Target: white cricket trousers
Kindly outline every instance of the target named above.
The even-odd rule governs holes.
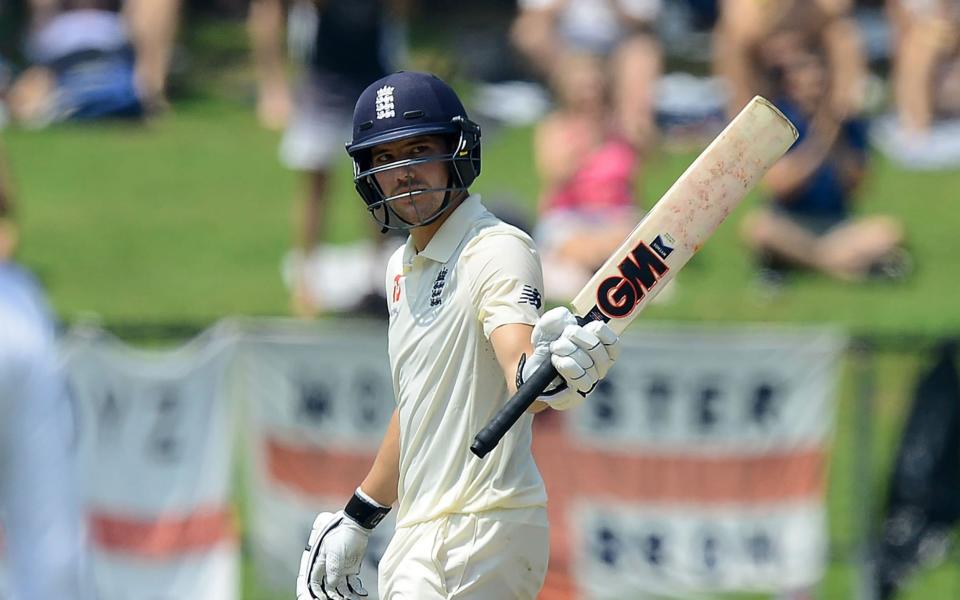
[[[544,507],[468,514],[457,514],[397,529],[380,562],[378,587],[381,600],[534,600],[542,587],[546,573],[549,551],[548,527]]]

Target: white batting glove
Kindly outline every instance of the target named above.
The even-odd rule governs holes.
[[[575,317],[566,307],[557,307],[545,313],[536,323],[531,338],[534,348],[533,354],[523,364],[517,384],[522,384],[543,364],[549,359],[559,374],[540,398],[556,410],[566,410],[580,404],[586,396],[606,374],[620,353],[619,338],[603,321],[593,321],[583,326],[578,325]]]
[[[361,563],[366,551],[370,530],[361,527],[342,511],[336,513],[322,512],[315,519],[307,547],[302,556],[297,581],[297,600],[360,600],[369,596],[359,577]]]

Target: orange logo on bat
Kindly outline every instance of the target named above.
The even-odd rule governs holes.
[[[597,288],[597,306],[603,314],[611,318],[624,318],[630,315],[637,305],[645,296],[670,269],[664,261],[673,249],[664,242],[660,235],[649,246],[643,241],[639,242],[630,253],[618,266],[620,274],[604,279]]]

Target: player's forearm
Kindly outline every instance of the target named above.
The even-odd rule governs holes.
[[[399,425],[398,412],[395,410],[389,424],[385,435],[372,467],[368,474],[359,487],[372,499],[384,506],[390,506],[395,503],[398,497],[399,473],[400,430]]]
[[[518,323],[502,325],[493,331],[490,338],[495,354],[503,372],[507,386],[508,395],[513,396],[517,391],[517,375],[519,371],[521,358],[529,358],[534,350],[531,341],[531,333],[534,326]],[[528,412],[536,413],[545,409],[549,406],[544,402],[537,400],[528,408]]]

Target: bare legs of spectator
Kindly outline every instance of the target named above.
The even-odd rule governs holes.
[[[298,205],[299,213],[294,220],[298,228],[299,248],[304,261],[308,258],[317,245],[320,227],[328,223],[329,209],[328,192],[331,174],[325,169],[306,173],[304,179],[307,189],[302,200]],[[315,317],[322,308],[319,301],[311,295],[308,283],[308,274],[305,268],[306,261],[302,268],[298,267],[293,288],[291,303],[291,310],[297,316],[306,318]]]
[[[512,25],[510,34],[512,42],[540,75],[549,78],[557,57],[561,51],[561,45],[557,40],[557,35],[554,29],[555,12],[549,8],[540,10],[522,10]]]
[[[933,77],[937,62],[941,52],[944,31],[936,20],[915,22],[908,25],[895,58],[894,79],[894,93],[901,123],[910,131],[923,132],[929,128],[933,119]]]
[[[60,10],[60,4],[59,0],[30,0],[30,25],[31,29],[35,30],[51,18],[55,16]]]
[[[552,253],[557,259],[566,262],[570,262],[585,266],[591,273],[603,263],[620,245],[634,227],[636,223],[625,223],[619,226],[608,222],[606,227],[590,228],[585,228],[568,236]]]
[[[166,95],[166,81],[172,56],[178,25],[181,0],[128,0],[124,8],[137,55],[136,74],[137,84],[148,110],[164,110],[168,105]]]
[[[18,238],[17,231],[12,222],[0,216],[0,262],[6,261],[11,259],[17,246]]]
[[[655,131],[654,116],[655,93],[657,80],[662,70],[662,53],[660,45],[653,35],[637,34],[619,45],[611,59],[611,76],[614,108],[623,131],[627,138],[642,155],[651,147]]]
[[[873,265],[896,250],[903,239],[903,228],[899,222],[887,216],[874,216],[862,218],[838,226],[821,236],[816,235],[788,218],[766,210],[759,210],[748,215],[744,221],[741,232],[748,245],[756,252],[766,251],[792,264],[820,271],[843,281],[860,281],[866,278]]]
[[[50,112],[56,85],[52,72],[47,67],[33,66],[23,71],[16,79],[8,94],[8,103],[11,115],[15,121],[28,125],[42,125]]]
[[[283,3],[278,0],[253,0],[250,4],[247,22],[247,28],[253,47],[253,60],[257,75],[258,94],[257,101],[257,116],[260,124],[271,130],[281,130],[287,123],[292,111],[292,101],[288,83],[285,73],[282,32],[285,28]]]
[[[929,129],[939,109],[954,115],[959,104],[957,88],[957,56],[960,25],[956,20],[956,12],[944,4],[925,7],[915,7],[907,5],[901,0],[891,0],[888,5],[888,14],[895,33],[894,61],[892,79],[893,92],[900,122],[906,130],[917,133],[924,133]]]

